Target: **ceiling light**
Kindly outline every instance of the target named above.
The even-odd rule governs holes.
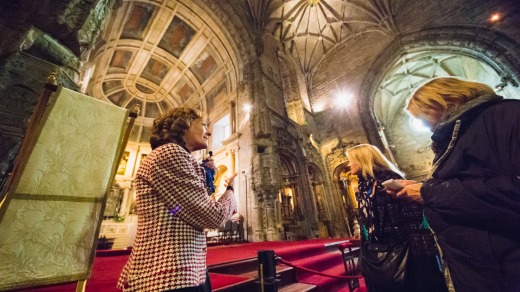
[[[246,112],[250,112],[252,109],[252,105],[248,103],[245,103],[243,106],[243,111]]]
[[[493,22],[498,22],[496,21],[500,20],[500,14],[498,13],[493,14],[490,18],[490,21]]]
[[[334,101],[337,106],[343,108],[345,108],[351,103],[353,96],[351,96],[353,95],[343,91],[336,94],[336,97]]]

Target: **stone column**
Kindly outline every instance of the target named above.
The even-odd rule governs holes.
[[[266,240],[264,225],[264,214],[265,210],[263,206],[263,202],[257,200],[257,203],[256,203],[254,208],[252,224],[253,234],[253,241],[256,242],[261,242]],[[258,197],[258,194],[255,194],[255,197]]]
[[[129,214],[130,213],[131,195],[130,197],[131,185],[131,181],[125,181],[122,183],[120,183],[120,185],[123,190],[123,196],[120,209],[118,213],[120,217],[122,217]]]
[[[274,196],[269,196],[269,198],[265,201],[266,217],[266,236],[268,241],[275,241],[280,240],[280,235],[278,231],[277,224],[277,219],[275,205],[275,200]]]
[[[237,129],[237,125],[236,120],[237,119],[236,104],[233,100],[230,104],[230,118],[231,134],[235,134]]]
[[[231,174],[235,174],[236,172],[236,149],[230,149],[229,152],[231,156]]]

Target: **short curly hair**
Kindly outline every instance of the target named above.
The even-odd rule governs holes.
[[[183,137],[193,121],[202,118],[202,114],[197,110],[187,107],[177,107],[179,108],[174,108],[164,113],[159,117],[154,120],[152,132],[150,139],[152,150],[165,144],[171,143],[175,143],[185,148],[187,148]]]

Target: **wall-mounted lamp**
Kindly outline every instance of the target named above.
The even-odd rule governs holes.
[[[245,171],[242,171],[242,175],[244,176],[244,182],[245,188],[244,186],[245,192],[245,200],[246,205],[245,209],[246,217],[245,223],[246,241],[249,241],[249,207],[248,198],[247,179],[247,175]]]

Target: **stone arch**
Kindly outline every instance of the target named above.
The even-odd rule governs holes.
[[[280,223],[283,230],[285,239],[290,240],[305,238],[309,236],[309,232],[308,227],[312,214],[307,188],[303,184],[309,183],[303,178],[307,176],[302,173],[296,156],[285,150],[279,150],[278,154],[281,166],[280,168],[281,180],[281,187],[278,193]]]
[[[282,176],[292,176],[299,175],[299,171],[296,162],[297,160],[295,156],[285,151],[279,151],[280,162],[282,167],[281,168],[281,172]]]
[[[320,183],[324,181],[323,173],[319,166],[316,164],[312,162],[309,162],[308,165],[309,172],[311,179],[311,181],[318,182]]]
[[[377,124],[373,109],[374,105],[374,97],[379,85],[392,67],[404,54],[428,50],[434,52],[449,52],[464,55],[478,60],[493,68],[499,75],[516,87],[520,82],[520,68],[514,64],[520,63],[520,44],[503,33],[481,26],[464,26],[441,26],[410,33],[392,41],[372,64],[361,86],[360,93],[362,97],[359,101],[360,114],[363,126],[369,142],[388,152],[389,148],[384,138],[381,134],[382,128]]]

